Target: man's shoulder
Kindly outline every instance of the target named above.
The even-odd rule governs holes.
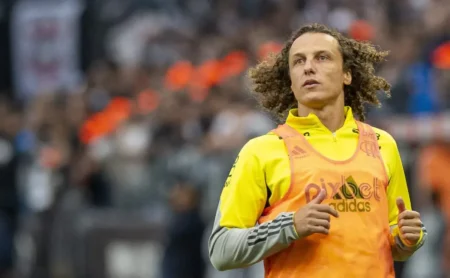
[[[282,143],[282,140],[272,131],[271,131],[266,134],[255,137],[249,140],[245,145],[253,149],[257,148],[256,149],[270,145],[276,144],[278,143]]]
[[[261,135],[251,139],[244,145],[243,150],[244,151],[258,156],[264,153],[267,153],[267,151],[272,150],[278,146],[283,146],[283,142],[276,134],[271,131],[272,132],[266,133],[268,134]]]
[[[397,148],[397,144],[395,139],[394,138],[390,133],[383,129],[372,126],[371,126],[373,129],[375,133],[379,144],[381,148]]]

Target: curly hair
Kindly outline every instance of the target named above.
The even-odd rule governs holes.
[[[344,93],[345,105],[351,107],[354,113],[361,121],[365,121],[365,103],[381,106],[380,102],[377,96],[377,91],[384,91],[387,96],[390,97],[390,84],[383,78],[375,75],[374,64],[382,62],[389,53],[386,51],[377,51],[372,44],[365,42],[360,42],[346,37],[340,33],[325,26],[320,24],[312,24],[303,27],[296,31],[286,43],[280,53],[271,57],[271,59],[264,60],[254,67],[249,69],[249,76],[252,82],[252,92],[260,105],[276,117],[280,121],[284,121],[289,109],[296,108],[298,104],[291,90],[291,81],[289,71],[289,52],[293,43],[297,38],[306,33],[324,33],[332,36],[338,41],[343,59],[343,70],[346,72],[350,71],[352,75],[352,84],[344,86]]]

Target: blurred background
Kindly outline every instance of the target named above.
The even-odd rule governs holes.
[[[368,122],[391,133],[397,140],[407,175],[414,208],[420,212],[429,234],[428,243],[405,264],[396,264],[398,277],[411,278],[448,277],[450,265],[450,235],[444,224],[450,220],[450,145],[450,0],[84,0],[0,0],[0,277],[47,278],[182,278],[262,277],[262,264],[243,270],[217,272],[211,268],[207,254],[207,241],[222,187],[238,151],[251,138],[267,133],[276,124],[269,116],[259,111],[249,92],[246,70],[272,52],[276,53],[293,30],[307,23],[317,22],[329,25],[358,40],[370,40],[380,47],[391,51],[388,61],[376,70],[393,85],[391,100],[384,99],[382,109],[370,109]]]

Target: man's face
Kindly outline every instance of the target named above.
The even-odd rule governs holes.
[[[343,58],[340,50],[338,41],[333,37],[327,34],[319,33],[306,33],[297,38],[292,45],[289,55],[289,64],[291,83],[291,88],[299,104],[314,109],[318,109],[335,100],[343,93],[343,88],[344,84],[349,85],[351,82],[351,74],[343,71]]]

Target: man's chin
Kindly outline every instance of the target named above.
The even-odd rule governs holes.
[[[305,106],[311,108],[318,109],[323,107],[327,105],[333,98],[328,94],[323,92],[318,91],[316,92],[309,92],[302,98],[301,103]]]

